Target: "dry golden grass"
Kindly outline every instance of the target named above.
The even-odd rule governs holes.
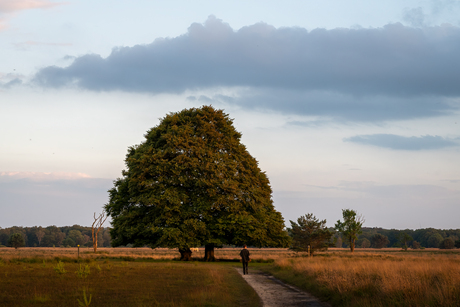
[[[346,249],[331,249],[325,252],[319,252],[313,257],[307,257],[305,253],[297,253],[284,249],[262,249],[250,248],[252,258],[254,262],[267,262],[274,261],[274,265],[252,264],[263,270],[267,270],[279,278],[296,285],[330,302],[335,306],[459,306],[460,296],[460,250],[443,251],[436,249],[414,250],[404,252],[397,248],[381,249],[357,249],[353,255]],[[126,260],[137,260],[141,262],[152,260],[167,260],[178,259],[180,253],[174,249],[124,248],[99,248],[96,255],[91,248],[80,248],[80,257],[87,262],[119,259]],[[0,248],[0,263],[40,263],[44,260],[56,263],[56,259],[69,260],[65,263],[73,263],[77,258],[77,248],[21,248],[17,250],[10,248]],[[215,250],[215,258],[225,260],[239,260],[239,248],[223,248]],[[203,248],[192,254],[193,258],[199,259],[204,256]],[[203,295],[200,291],[196,295]]]
[[[144,248],[98,248],[96,255],[92,248],[84,247],[80,247],[80,258],[84,259],[117,258],[126,258],[160,260],[171,260],[179,258],[180,254],[177,249],[157,248],[158,249]],[[57,248],[40,247],[36,248],[20,248],[16,250],[13,248],[0,248],[0,258],[5,260],[23,258],[53,259],[57,257],[60,258],[77,258],[77,248]],[[251,248],[251,258],[255,261],[267,262],[271,260],[293,256],[296,254],[287,249],[267,248]],[[239,260],[239,253],[242,248],[215,248],[215,258],[224,260]],[[192,257],[198,259],[204,257],[204,248],[200,248],[198,252],[193,252]]]
[[[330,253],[308,258],[287,258],[275,260],[275,273],[280,277],[307,288],[317,294],[329,299],[334,305],[341,306],[459,306],[460,296],[460,255],[456,253],[439,253],[435,254],[431,252],[415,253],[382,253],[358,252],[353,255],[346,253]]]

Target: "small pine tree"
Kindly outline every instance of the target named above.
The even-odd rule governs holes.
[[[312,214],[308,214],[297,219],[297,223],[290,221],[292,229],[291,230],[293,240],[291,249],[297,251],[310,251],[310,256],[317,250],[327,247],[333,233],[327,229],[326,224],[326,220],[320,221]]]

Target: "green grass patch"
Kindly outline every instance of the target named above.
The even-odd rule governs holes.
[[[129,261],[93,261],[88,264],[54,259],[51,263],[20,263],[4,262],[0,269],[0,306],[80,306],[79,302],[84,302],[84,297],[91,298],[91,306],[230,306],[261,306],[259,299],[254,290],[245,283],[233,267],[224,263],[184,262],[151,262]]]

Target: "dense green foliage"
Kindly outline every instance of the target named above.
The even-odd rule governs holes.
[[[309,251],[311,256],[316,250],[320,250],[328,247],[330,241],[333,234],[326,226],[326,220],[319,221],[312,213],[299,217],[296,222],[290,221],[291,225],[290,233],[293,239],[291,249],[297,251]]]
[[[402,230],[377,228],[370,228],[362,227],[362,234],[358,236],[358,240],[356,242],[356,247],[361,247],[365,239],[370,240],[373,235],[377,233],[387,236],[389,241],[388,247],[399,247],[404,248],[404,246],[417,248],[421,247],[425,248],[440,247],[441,242],[446,238],[450,238],[453,242],[460,241],[460,229],[452,229],[446,230],[430,228],[420,229],[415,230],[409,229]],[[401,239],[405,237],[405,240]]]
[[[8,240],[8,246],[13,247],[16,249],[20,247],[24,247],[25,245],[25,241],[21,233],[15,233],[11,235]]]
[[[382,248],[387,247],[387,246],[389,243],[388,237],[384,235],[377,233],[371,237],[371,247],[376,248]]]
[[[110,199],[105,209],[112,218],[112,245],[117,246],[131,244],[135,246],[166,247],[188,250],[192,247],[201,246],[220,246],[224,244],[279,247],[287,245],[289,241],[281,214],[274,209],[271,196],[272,192],[266,174],[259,169],[258,163],[240,142],[241,134],[234,129],[231,119],[221,111],[208,106],[169,114],[161,120],[160,124],[147,132],[144,142],[136,146],[130,147],[126,159],[126,170],[122,172],[123,176],[114,182],[114,188],[109,191]]]
[[[455,247],[455,243],[453,239],[451,238],[445,238],[447,239],[443,239],[439,245],[439,248],[444,249],[453,249]]]
[[[92,246],[91,235],[91,227],[86,227],[75,225],[60,227],[53,226],[45,227],[18,227],[0,228],[0,246],[8,246],[8,240],[12,233],[22,233],[25,240],[25,247],[44,247],[61,246],[65,247],[64,242],[71,230],[77,230],[83,235],[85,243],[79,245]],[[409,229],[402,230],[378,228],[362,227],[362,234],[359,235],[356,244],[356,248],[369,248],[372,235],[376,233],[380,233],[388,237],[389,241],[388,247],[399,247],[404,248],[404,243],[400,241],[403,234],[406,234],[411,238],[405,242],[409,248],[424,248],[428,247],[423,239],[428,234],[439,233],[444,239],[449,238],[456,243],[453,247],[460,248],[460,229],[439,229],[429,228],[413,230]],[[111,242],[109,228],[104,228],[99,235],[98,247],[109,247]],[[54,238],[50,229],[57,230],[64,235],[64,240],[59,244]],[[37,237],[37,232],[41,230],[46,234],[50,240],[42,240],[39,245]],[[349,247],[346,242],[341,243],[340,233],[337,233],[333,236],[338,239],[338,247]],[[60,238],[62,235],[58,235]]]
[[[405,232],[401,232],[399,235],[399,242],[404,250],[407,250],[408,248],[408,242],[413,241],[413,239],[410,235]]]
[[[41,227],[18,227],[16,226],[4,229],[0,228],[0,245],[8,246],[8,241],[12,234],[19,233],[24,238],[25,246],[28,247],[57,247],[64,246],[75,247],[77,244],[81,246],[92,246],[91,233],[91,227],[85,227],[77,225],[60,227],[55,226]],[[109,247],[111,240],[109,230],[108,228],[104,228],[98,235],[98,246],[103,247]]]

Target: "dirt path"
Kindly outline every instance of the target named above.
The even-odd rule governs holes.
[[[247,275],[243,275],[242,268],[236,268],[237,270],[251,287],[253,287],[261,299],[264,307],[283,307],[300,306],[323,307],[330,307],[330,305],[320,301],[311,295],[294,287],[284,283],[270,275],[254,270]]]

